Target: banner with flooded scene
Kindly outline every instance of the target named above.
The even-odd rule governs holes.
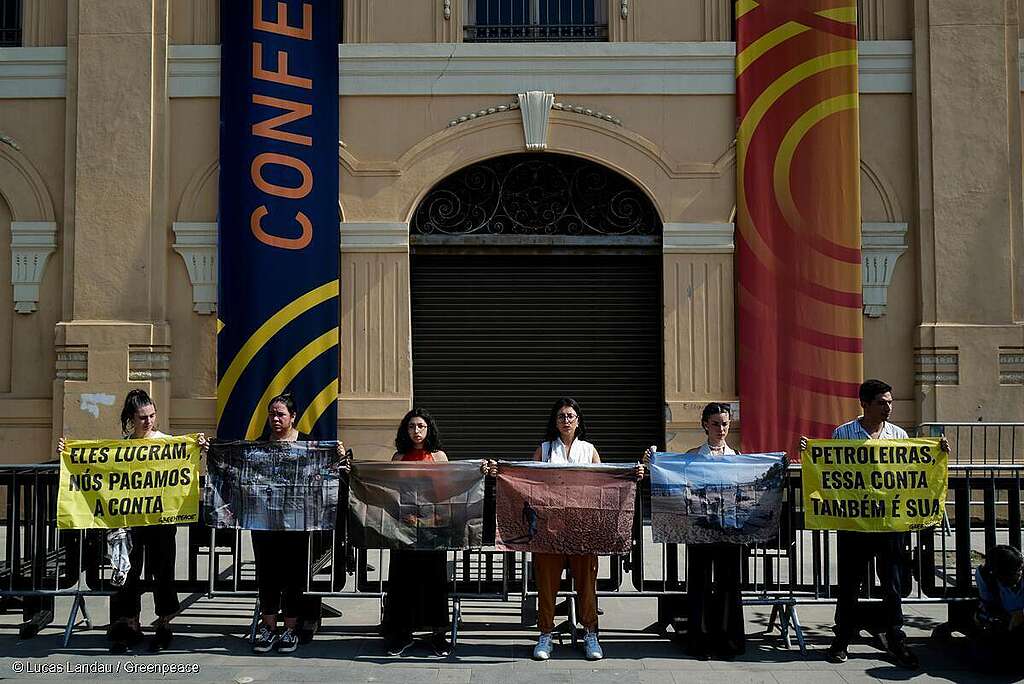
[[[212,527],[257,530],[329,530],[335,528],[340,482],[336,441],[283,442],[214,441],[209,448],[206,482],[203,493],[203,511],[206,523]]]
[[[778,531],[782,505],[782,490],[787,466],[784,453],[711,456],[694,454],[656,453],[650,462],[651,482],[651,507],[653,539],[657,543],[727,543],[750,544],[765,542],[775,537]]]

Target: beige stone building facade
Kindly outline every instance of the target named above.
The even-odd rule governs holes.
[[[424,196],[453,173],[489,159],[539,150],[593,161],[629,180],[651,200],[661,225],[663,398],[667,444],[678,449],[697,441],[699,408],[708,400],[737,401],[734,295],[735,117],[731,15],[729,0],[597,0],[594,41],[466,42],[480,22],[480,5],[466,0],[344,0],[340,44],[341,391],[338,428],[346,443],[370,458],[388,456],[395,424],[411,405],[414,388],[410,225]],[[216,247],[219,78],[218,1],[210,0],[22,0],[18,46],[0,49],[0,439],[2,462],[45,461],[59,435],[103,436],[115,433],[120,400],[130,386],[151,389],[169,431],[213,431],[216,387]],[[1024,421],[1024,231],[1022,227],[1021,18],[1017,0],[859,0],[866,373],[894,384],[898,421]],[[529,92],[541,103],[526,111]]]

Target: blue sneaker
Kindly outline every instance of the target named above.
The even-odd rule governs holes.
[[[545,661],[549,659],[553,650],[553,639],[552,635],[549,631],[548,633],[541,633],[533,652],[533,659],[539,661]]]
[[[586,659],[592,661],[603,659],[603,652],[599,643],[596,632],[587,631],[584,637],[584,651]]]

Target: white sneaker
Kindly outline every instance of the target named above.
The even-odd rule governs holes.
[[[549,659],[553,650],[553,638],[551,632],[547,633],[541,633],[533,652],[533,659],[539,661],[545,661]]]
[[[585,658],[592,661],[603,659],[603,652],[599,643],[596,632],[587,631],[584,637],[584,648]]]

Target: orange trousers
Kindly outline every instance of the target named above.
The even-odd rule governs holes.
[[[556,597],[564,568],[568,565],[577,595],[578,621],[589,631],[596,631],[598,623],[596,588],[598,557],[594,555],[574,555],[533,553],[533,568],[538,590],[538,627],[543,634],[554,630],[554,617]]]

